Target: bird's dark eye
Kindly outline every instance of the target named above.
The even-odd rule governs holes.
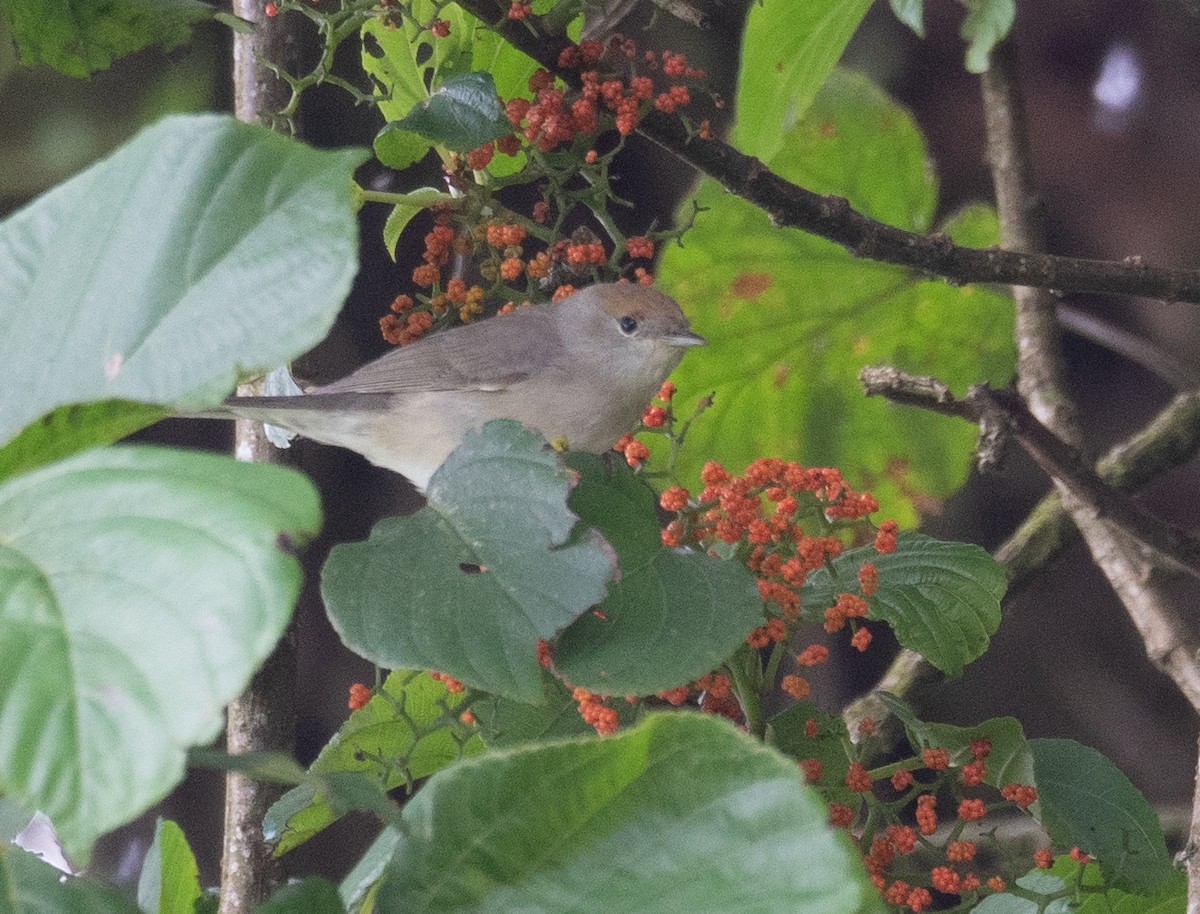
[[[638,322],[634,317],[626,315],[620,318],[618,323],[621,331],[625,334],[628,335],[632,334],[638,327]]]

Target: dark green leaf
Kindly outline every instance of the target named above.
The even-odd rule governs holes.
[[[338,813],[325,794],[322,776],[346,772],[359,772],[383,792],[425,778],[460,757],[482,751],[481,739],[470,737],[458,720],[457,708],[465,698],[465,693],[449,694],[443,684],[422,673],[395,671],[389,675],[381,690],[365,706],[354,711],[314,761],[308,772],[317,777],[289,791],[269,809],[264,824],[265,837],[276,845],[276,855],[286,853],[336,820]]]
[[[857,810],[862,800],[861,795],[849,789],[844,782],[850,763],[846,748],[849,737],[845,723],[840,716],[824,712],[807,702],[798,702],[770,719],[768,726],[772,744],[781,752],[798,761],[817,758],[822,764],[821,777],[813,786],[825,801],[846,804]],[[818,732],[814,738],[805,734],[806,722],[811,719],[817,722]]]
[[[1009,300],[981,286],[955,288],[885,264],[854,258],[837,246],[797,231],[776,229],[761,211],[711,182],[702,184],[696,199],[710,210],[700,214],[682,249],[673,245],[664,252],[658,280],[677,298],[709,345],[690,354],[673,375],[683,408],[715,390],[715,405],[692,427],[678,467],[685,481],[694,485],[704,462],[714,458],[736,472],[760,456],[781,456],[811,466],[835,466],[879,499],[883,514],[911,526],[920,510],[933,510],[965,480],[977,434],[970,425],[864,397],[857,377],[866,364],[888,363],[918,373],[935,374],[959,390],[982,379],[1005,385],[1012,372],[1012,309]],[[925,231],[930,227],[936,196],[925,147],[911,117],[861,77],[836,71],[801,124],[788,133],[773,168],[818,192],[845,194],[856,208],[907,229]],[[999,238],[993,214],[983,207],[972,209],[945,228],[952,237],[990,246]]]
[[[2,7],[16,43],[22,64],[29,66],[44,63],[70,76],[85,77],[96,71],[106,69],[115,59],[156,44],[168,51],[189,40],[193,24],[213,16],[213,7],[198,0],[109,0],[103,3],[92,0],[6,0]]]
[[[455,151],[466,152],[513,131],[498,99],[494,82],[488,73],[474,72],[446,78],[424,101],[419,103],[404,117],[394,123],[397,127],[418,134],[434,144]]]
[[[307,350],[324,336],[343,300],[356,270],[357,224],[350,207],[350,176],[363,151],[320,152],[266,129],[218,116],[177,116],[146,129],[114,155],[52,190],[0,224],[0,325],[0,360],[8,369],[5,396],[0,399],[0,443],[58,406],[121,399],[195,409],[221,400],[245,370],[267,370]]]
[[[153,840],[145,858],[138,884],[138,905],[143,914],[195,914],[196,905],[203,895],[199,880],[199,870],[193,853],[181,828],[174,822],[161,819],[157,821]]]
[[[590,739],[484,754],[437,773],[405,808],[409,832],[388,835],[395,848],[374,902],[380,914],[471,911],[576,912],[662,912],[762,914],[798,910],[810,914],[851,914],[865,904],[871,892],[852,846],[826,826],[826,811],[814,794],[803,786],[794,763],[735,730],[728,722],[704,715],[680,712],[649,716],[636,727],[604,740]]]
[[[1105,874],[1123,889],[1142,893],[1161,889],[1172,876],[1172,866],[1161,827],[1153,809],[1141,794],[1111,762],[1095,750],[1068,739],[1030,739],[1043,824],[1052,840],[1063,846],[1076,846],[1098,860]]]
[[[751,630],[764,622],[762,603],[753,577],[744,565],[698,553],[681,553],[660,548],[648,564],[622,568],[621,578],[610,585],[609,592],[595,612],[583,615],[561,634],[554,647],[555,668],[571,683],[605,695],[652,695],[687,683],[718,667],[742,644]]]
[[[31,424],[0,449],[0,479],[67,456],[85,448],[111,443],[150,425],[170,414],[165,408],[120,400],[106,400],[87,404],[59,407]]]
[[[223,706],[238,694],[272,649],[290,617],[303,577],[293,551],[315,533],[320,523],[318,498],[310,482],[297,472],[274,466],[239,463],[229,458],[146,447],[92,450],[6,480],[0,487],[0,779],[16,799],[49,815],[68,851],[81,857],[97,836],[130,819],[167,793],[182,777],[187,746],[212,740],[221,729]]]
[[[257,914],[344,914],[345,909],[335,885],[320,877],[309,877],[299,882],[288,885],[278,891],[261,907],[257,909]]]
[[[348,647],[385,668],[435,669],[482,690],[531,703],[543,694],[535,643],[549,638],[603,598],[615,557],[597,535],[572,541],[577,518],[567,509],[568,473],[540,436],[512,421],[488,422],[481,432],[471,433],[432,477],[427,493],[428,505],[414,515],[381,520],[367,541],[335,546],[322,572],[322,592],[333,624]]]
[[[650,695],[687,683],[719,666],[742,643],[750,630],[763,622],[762,602],[750,573],[739,563],[722,561],[706,555],[663,549],[653,490],[624,464],[612,463],[597,455],[571,454],[567,461],[581,476],[568,502],[582,522],[598,530],[617,551],[621,573],[596,612],[583,615],[560,635],[554,647],[555,667],[573,684],[606,695]]]
[[[1016,8],[1015,0],[962,0],[969,10],[961,25],[959,34],[970,43],[966,54],[966,69],[973,73],[982,73],[988,69],[992,49],[1009,34],[1015,20]]]
[[[804,116],[816,94],[830,74],[870,4],[870,0],[797,0],[752,5],[743,36],[733,143],[744,152],[769,162],[787,143],[785,134]]]
[[[871,546],[849,550],[832,562],[835,578],[826,567],[812,573],[802,591],[804,610],[809,621],[819,621],[841,591],[858,592],[856,573],[863,563],[873,563],[879,572],[879,590],[869,598],[869,617],[889,623],[902,645],[918,652],[947,675],[958,676],[964,666],[982,654],[1000,622],[1000,601],[1006,589],[1005,571],[985,550],[971,544],[942,542],[918,533],[900,534],[894,553],[881,555]]]

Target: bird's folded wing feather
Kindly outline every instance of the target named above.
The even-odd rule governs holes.
[[[485,320],[431,336],[388,353],[344,378],[310,391],[319,394],[348,393],[393,393],[409,391],[459,390],[498,390],[524,380],[544,367],[547,358],[562,347],[555,328],[545,308],[534,307]]]

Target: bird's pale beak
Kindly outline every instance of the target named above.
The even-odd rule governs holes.
[[[683,348],[687,348],[707,345],[707,341],[704,337],[689,331],[673,335],[662,338],[662,340],[672,346]]]

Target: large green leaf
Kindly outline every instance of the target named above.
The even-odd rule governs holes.
[[[763,212],[706,181],[696,197],[705,208],[682,246],[666,249],[658,279],[677,298],[709,345],[689,355],[672,377],[681,389],[675,403],[686,404],[715,391],[715,404],[692,428],[679,466],[693,485],[705,460],[719,459],[736,471],[757,457],[775,455],[817,466],[835,466],[879,498],[884,514],[910,524],[921,509],[933,509],[965,480],[976,434],[970,425],[864,398],[856,377],[864,365],[885,362],[919,373],[934,373],[959,390],[979,380],[1007,384],[1012,368],[1012,307],[1006,298],[979,286],[955,288],[893,266],[856,259],[837,246],[803,233],[773,227]],[[805,121],[786,135],[786,148],[771,165],[787,178],[810,182],[814,190],[846,194],[855,207],[909,229],[929,227],[936,200],[922,142],[907,112],[893,105],[862,77],[838,72],[818,96]],[[943,228],[959,242],[988,246],[998,235],[992,212],[978,206]]]
[[[1068,739],[1036,739],[1028,741],[1033,757],[1042,822],[1052,840],[1063,846],[1077,846],[1098,860],[1106,875],[1121,888],[1138,892],[1160,890],[1172,876],[1172,864],[1156,814],[1142,795],[1108,759],[1093,749]]]
[[[481,755],[437,773],[403,810],[409,830],[387,835],[394,849],[375,900],[379,914],[481,911],[566,912],[683,912],[687,914],[803,911],[807,914],[853,914],[871,894],[853,848],[826,825],[826,810],[803,784],[794,763],[741,733],[723,719],[681,712],[653,715],[634,728],[603,740],[574,741]]]
[[[750,8],[742,43],[733,143],[746,153],[768,161],[786,145],[786,134],[805,114],[822,84],[826,81],[870,4],[870,0],[767,0]]]
[[[543,693],[535,643],[551,637],[602,598],[615,564],[611,550],[597,535],[573,539],[577,518],[567,508],[569,475],[539,434],[508,420],[497,420],[468,435],[434,475],[426,492],[428,505],[414,515],[383,519],[365,542],[337,545],[322,571],[322,592],[331,620],[348,647],[385,668],[436,669],[480,689],[527,702],[537,702]]]
[[[117,58],[156,44],[169,50],[189,40],[193,24],[213,16],[214,7],[199,0],[109,0],[103,3],[92,0],[6,0],[2,6],[23,64],[30,66],[44,63],[70,76],[85,77],[95,71],[105,69]]]
[[[85,853],[95,837],[132,818],[168,792],[183,775],[186,747],[211,740],[220,731],[223,708],[243,687],[274,646],[289,619],[303,576],[292,551],[315,533],[321,520],[317,495],[306,477],[281,467],[238,463],[226,457],[139,447],[92,450],[12,478],[0,485],[0,781],[14,798],[49,815],[69,852]]]
[[[881,555],[871,546],[849,550],[810,576],[802,591],[803,606],[811,621],[820,621],[823,613],[843,590],[858,591],[855,576],[862,563],[874,563],[879,573],[878,591],[868,598],[870,618],[888,622],[902,645],[918,652],[947,675],[958,676],[966,664],[980,657],[1000,623],[1000,601],[1006,589],[1005,571],[985,550],[971,544],[944,542],[914,532],[899,535],[894,553]]]
[[[462,756],[483,751],[481,739],[464,735],[455,710],[465,698],[465,693],[452,694],[426,673],[394,671],[365,706],[354,711],[314,761],[308,772],[314,777],[289,791],[269,809],[264,821],[264,836],[274,844],[277,856],[290,851],[336,820],[340,816],[325,791],[322,776],[346,772],[359,772],[387,791],[426,777]]]
[[[6,393],[0,400],[0,443],[8,440],[23,427],[61,405],[121,399],[191,408],[211,404],[227,394],[244,370],[267,369],[298,355],[325,336],[356,271],[357,229],[349,194],[352,169],[365,158],[362,150],[317,151],[271,131],[220,116],[176,116],[148,128],[111,156],[41,197],[0,224],[0,325],[0,361],[7,367]]]

